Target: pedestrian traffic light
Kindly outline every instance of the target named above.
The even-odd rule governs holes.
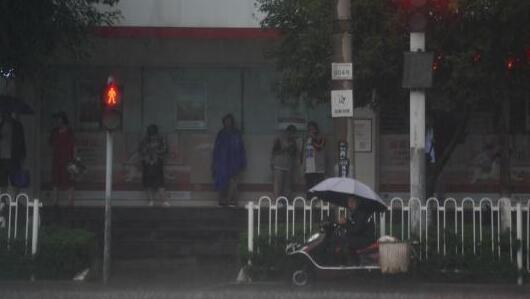
[[[482,59],[482,55],[481,51],[478,51],[478,50],[474,52],[472,56],[472,61],[475,65],[476,64],[480,63]]]
[[[506,69],[511,72],[512,71],[514,70],[515,66],[515,59],[512,57],[508,57],[506,60]]]
[[[121,127],[122,117],[122,94],[120,86],[116,83],[113,77],[109,77],[106,85],[103,92],[102,101],[102,108],[101,123],[104,129],[109,130],[115,130]]]

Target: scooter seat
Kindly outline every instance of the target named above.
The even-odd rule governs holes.
[[[354,252],[358,255],[370,253],[377,251],[379,248],[379,242],[375,242],[364,248],[359,249]]]

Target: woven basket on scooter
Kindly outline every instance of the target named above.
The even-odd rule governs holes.
[[[381,242],[379,245],[379,258],[380,266],[382,273],[401,273],[408,272],[409,267],[410,263],[410,249],[409,244],[402,242]]]

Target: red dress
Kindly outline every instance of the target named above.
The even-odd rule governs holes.
[[[52,147],[52,155],[53,159],[52,170],[52,184],[59,189],[67,189],[72,187],[72,181],[67,170],[68,163],[72,161],[74,157],[74,138],[72,130],[69,128],[57,128],[52,131],[50,138],[50,142]]]

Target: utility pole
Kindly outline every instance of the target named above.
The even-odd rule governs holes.
[[[425,201],[426,192],[425,149],[425,115],[426,97],[424,89],[411,89],[410,92],[410,194],[411,198],[416,198],[423,202]],[[411,234],[416,237],[420,235],[421,217],[421,209],[417,202],[412,202],[411,209]],[[410,32],[410,52],[425,52],[425,32]]]
[[[351,12],[351,0],[333,0],[334,8],[333,30],[332,43],[333,43],[332,84],[331,98],[332,102],[332,116],[334,119],[335,133],[337,137],[338,145],[338,155],[339,176],[345,176],[355,177],[354,133],[353,102],[353,78],[352,55],[352,46],[351,23],[352,19]]]
[[[410,196],[411,200],[410,205],[410,217],[411,235],[413,240],[418,240],[421,235],[421,203],[425,203],[426,197],[426,170],[425,147],[425,126],[426,94],[425,89],[432,86],[432,69],[433,57],[432,53],[426,53],[426,41],[425,37],[426,21],[424,9],[427,0],[411,0],[412,9],[409,21],[410,33],[410,52],[405,54],[403,87],[410,89]]]

